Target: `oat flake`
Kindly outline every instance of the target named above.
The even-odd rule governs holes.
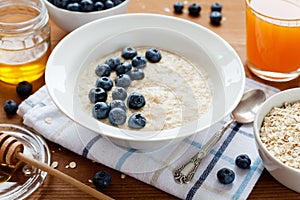
[[[59,163],[57,161],[53,161],[51,165],[52,168],[57,168]]]
[[[73,161],[69,163],[69,167],[73,169],[74,167],[75,169],[77,165],[76,162]]]
[[[44,119],[45,123],[50,124],[52,123],[52,118],[48,117]]]

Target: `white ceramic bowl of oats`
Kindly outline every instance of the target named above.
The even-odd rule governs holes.
[[[258,149],[259,154],[265,167],[276,180],[287,187],[295,191],[300,192],[300,88],[295,88],[291,89],[285,90],[271,96],[261,107],[256,116],[254,123],[254,131],[255,139]]]
[[[48,60],[45,76],[47,87],[52,98],[60,110],[77,123],[104,136],[117,145],[127,148],[132,148],[144,151],[155,150],[173,144],[208,128],[228,115],[238,103],[244,91],[245,77],[244,67],[237,54],[229,44],[210,30],[189,21],[167,16],[151,14],[125,14],[94,21],[77,29],[68,35],[55,47]],[[127,47],[136,48],[139,55],[144,55],[146,49],[153,47],[160,50],[163,58],[157,63],[148,63],[144,70],[146,76],[143,80],[133,81],[127,89],[127,93],[138,92],[145,96],[146,102],[145,106],[137,111],[146,116],[146,124],[144,128],[138,129],[127,128],[127,120],[124,124],[116,126],[111,124],[109,119],[98,120],[92,116],[92,105],[88,98],[89,90],[94,87],[97,79],[95,72],[96,66],[111,57],[121,57],[121,50]],[[127,108],[128,120],[133,111]],[[110,77],[114,83],[115,75],[113,71]],[[108,104],[110,96],[108,91]]]

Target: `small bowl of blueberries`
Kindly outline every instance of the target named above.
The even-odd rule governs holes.
[[[118,14],[122,14],[126,13],[130,2],[130,0],[44,0],[50,16],[51,20],[62,29],[67,32],[70,32],[79,27],[87,23],[101,18],[110,16]]]

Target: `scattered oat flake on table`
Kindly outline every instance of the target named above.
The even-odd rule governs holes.
[[[73,161],[69,163],[69,167],[73,169],[74,167],[75,169],[77,165],[76,162]]]
[[[58,166],[58,162],[57,161],[53,161],[51,165],[52,168],[57,168]]]
[[[125,174],[121,174],[121,179],[125,179],[126,177],[126,175]]]
[[[172,12],[171,11],[169,8],[165,8],[164,11],[168,13]]]

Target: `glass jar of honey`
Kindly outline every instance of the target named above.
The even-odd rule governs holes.
[[[50,53],[50,31],[49,16],[45,5],[42,0],[1,0],[0,3],[0,80],[7,83],[16,84],[22,81],[26,81],[31,82],[41,77],[44,73],[47,60]]]

